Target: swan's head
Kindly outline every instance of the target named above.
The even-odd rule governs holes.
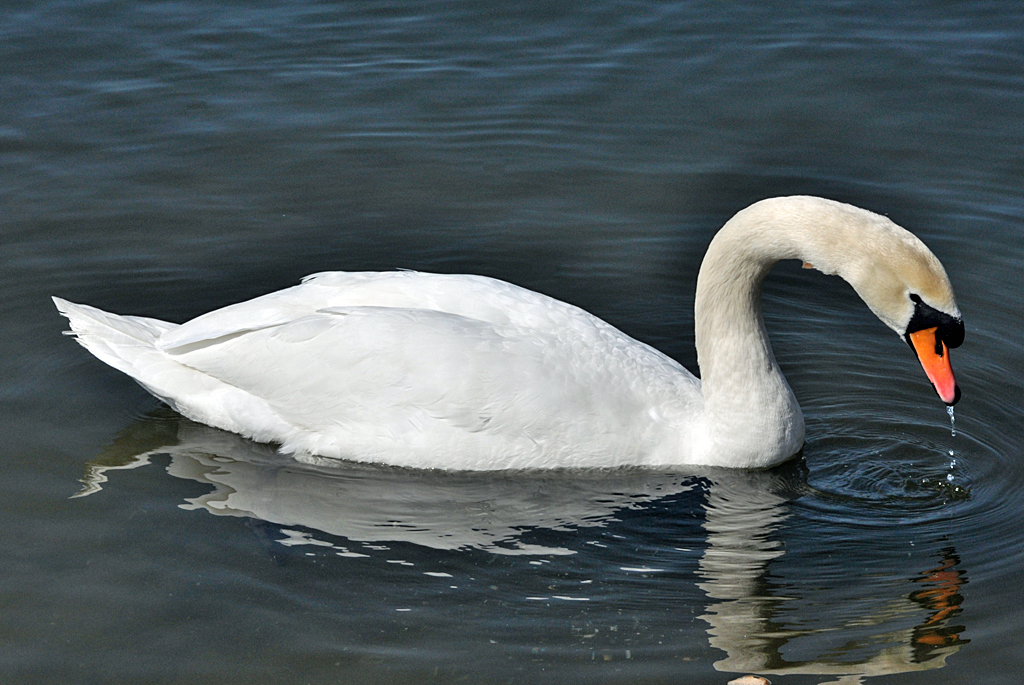
[[[850,211],[848,229],[832,233],[833,242],[823,255],[837,273],[850,283],[873,312],[911,346],[942,401],[950,406],[961,398],[949,361],[949,349],[960,345],[964,338],[964,323],[946,272],[940,261],[916,236],[884,217],[844,204],[844,213]]]

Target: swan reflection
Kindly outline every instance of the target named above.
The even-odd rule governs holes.
[[[959,638],[965,627],[951,624],[950,620],[961,612],[961,588],[967,581],[956,552],[951,546],[942,549],[934,565],[907,579],[917,588],[903,596],[877,601],[871,613],[858,613],[844,620],[834,617],[827,627],[798,629],[785,626],[785,604],[803,602],[799,597],[774,595],[764,580],[770,563],[786,553],[773,534],[787,517],[786,498],[767,489],[753,490],[730,478],[712,482],[706,505],[707,548],[699,563],[699,586],[711,600],[703,618],[709,625],[710,644],[728,655],[714,665],[720,671],[776,675],[805,674],[838,676],[833,685],[854,685],[866,677],[940,668],[967,641]],[[786,659],[784,652],[801,651],[800,639],[834,632],[841,634],[839,649],[825,649],[819,642],[811,659]],[[819,606],[810,609],[824,615],[844,613]],[[912,627],[894,628],[909,623]]]
[[[807,490],[800,463],[771,471],[703,470],[699,475],[636,470],[553,472],[463,473],[421,471],[311,459],[308,463],[278,454],[274,448],[198,424],[163,409],[135,422],[86,468],[79,497],[99,492],[113,471],[144,466],[157,454],[169,457],[168,474],[211,486],[209,493],[185,500],[180,507],[225,516],[251,517],[284,527],[282,544],[318,544],[308,531],[318,531],[359,543],[404,542],[441,550],[475,549],[503,555],[572,555],[575,548],[528,543],[529,531],[571,531],[610,527],[624,511],[648,509],[666,498],[700,488],[704,493],[705,548],[698,562],[698,586],[709,599],[704,615],[710,644],[727,655],[714,664],[719,671],[773,675],[810,674],[835,676],[833,683],[860,683],[864,677],[939,668],[965,641],[953,620],[961,611],[961,588],[967,581],[954,548],[947,545],[925,568],[908,570],[897,596],[871,599],[872,609],[820,628],[795,627],[793,607],[806,601],[767,582],[770,567],[786,554],[781,537],[792,501]],[[814,640],[829,633],[831,648]],[[335,546],[350,556],[363,556]],[[797,650],[804,658],[787,657]]]

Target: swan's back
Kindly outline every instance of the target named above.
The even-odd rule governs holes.
[[[410,271],[391,272],[325,272],[307,276],[299,285],[215,310],[183,324],[173,333],[163,337],[159,345],[164,349],[205,341],[242,331],[278,325],[331,308],[367,307],[424,310],[448,313],[497,325],[555,325],[577,316],[582,310],[554,299],[499,280],[480,276],[432,274]],[[608,325],[592,316],[598,324]]]

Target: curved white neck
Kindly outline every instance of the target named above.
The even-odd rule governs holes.
[[[758,203],[734,216],[716,235],[707,251],[698,276],[695,305],[695,339],[702,384],[710,460],[720,454],[734,464],[739,460],[751,467],[769,466],[797,453],[804,441],[804,422],[800,407],[777,363],[765,329],[761,308],[761,284],[775,263],[782,259],[803,259],[829,273],[835,258],[835,243],[843,239],[844,205],[816,198],[782,198]]]

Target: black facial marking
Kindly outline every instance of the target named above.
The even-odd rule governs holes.
[[[936,328],[936,353],[941,355],[942,343],[944,342],[948,348],[955,348],[962,344],[965,332],[962,318],[955,318],[928,305],[917,294],[911,294],[910,298],[915,304],[914,312],[905,332],[905,338],[912,347],[909,334],[929,328]]]

